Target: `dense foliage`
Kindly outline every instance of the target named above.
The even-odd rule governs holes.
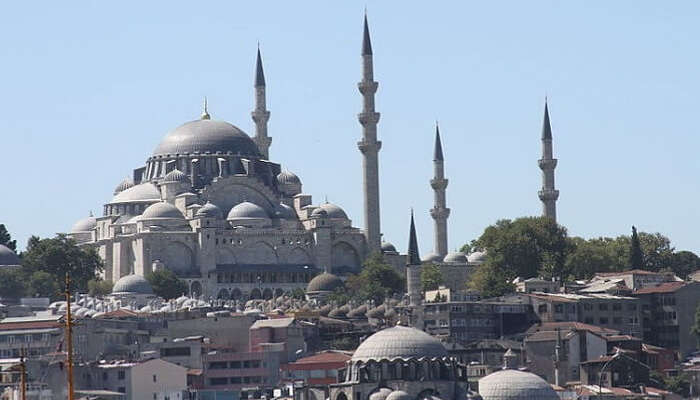
[[[631,236],[622,235],[615,238],[604,237],[589,239],[577,237],[568,237],[566,228],[556,224],[553,220],[543,217],[526,217],[513,220],[501,220],[486,229],[479,238],[463,246],[463,249],[487,251],[486,262],[476,270],[470,285],[487,297],[498,296],[513,290],[513,286],[510,282],[516,277],[528,278],[540,276],[547,279],[556,278],[564,281],[576,279],[588,279],[598,272],[613,272],[637,268],[653,271],[671,271],[683,279],[700,267],[700,258],[690,251],[675,251],[668,238],[658,233],[637,232],[634,227]]]
[[[166,300],[173,299],[187,293],[188,291],[187,283],[176,276],[172,271],[165,269],[161,269],[147,274],[145,277],[151,285],[153,290],[156,295]]]
[[[427,263],[422,266],[421,273],[421,279],[422,287],[424,291],[431,290],[435,290],[439,288],[439,286],[444,284],[444,278],[440,269],[436,264],[431,263]]]
[[[0,245],[4,245],[14,251],[16,251],[16,240],[12,240],[10,234],[6,228],[4,224],[0,224]]]
[[[390,265],[385,262],[381,254],[372,254],[364,262],[362,271],[356,275],[352,275],[345,281],[345,287],[337,290],[329,296],[329,300],[342,304],[350,300],[354,300],[359,302],[372,300],[377,304],[381,303],[386,298],[405,291],[405,287],[404,278]]]

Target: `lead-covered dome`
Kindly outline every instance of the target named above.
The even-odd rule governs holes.
[[[22,263],[16,253],[6,246],[1,244],[0,245],[0,266],[18,266]]]
[[[340,278],[335,275],[325,272],[318,275],[312,279],[309,283],[307,287],[307,293],[314,292],[326,291],[330,292],[335,291],[335,289],[343,286],[343,282]]]
[[[352,361],[363,361],[374,360],[378,361],[384,359],[392,360],[397,359],[442,358],[448,356],[446,349],[437,339],[422,331],[414,328],[401,326],[396,326],[379,331],[363,341],[352,356]]]
[[[97,223],[96,218],[91,214],[87,217],[79,220],[72,226],[71,233],[87,232],[92,231],[96,227]]]
[[[421,260],[424,263],[437,263],[442,262],[443,258],[439,254],[435,253],[430,253]]]
[[[249,157],[260,158],[260,153],[256,145],[250,137],[237,127],[227,122],[205,119],[201,119],[185,123],[167,134],[153,152],[153,156],[194,153],[217,152],[238,154]]]
[[[471,263],[479,264],[484,262],[486,258],[487,253],[484,251],[476,251],[471,253],[468,257],[468,261]]]
[[[453,252],[446,255],[443,261],[446,263],[467,263],[467,255],[462,252]]]
[[[131,274],[133,275],[128,275],[121,278],[114,284],[112,291],[113,294],[137,294],[150,295],[154,294],[152,287],[148,281],[143,276]]]
[[[198,217],[202,217],[219,219],[223,219],[223,211],[215,204],[208,201],[205,205],[200,207],[197,211],[195,215]]]
[[[398,254],[396,247],[393,244],[389,242],[383,241],[381,244],[381,249],[382,253],[394,254]]]
[[[558,400],[559,397],[550,384],[538,376],[532,373],[511,369],[506,369],[492,373],[479,380],[478,384],[479,388],[479,393],[484,400]]]
[[[332,203],[327,202],[319,206],[320,209],[326,211],[328,218],[337,219],[348,219],[347,215],[341,207]]]
[[[188,183],[190,182],[190,178],[184,173],[177,169],[174,169],[168,173],[164,176],[163,182],[169,182]]]
[[[141,216],[141,219],[184,219],[183,215],[178,208],[169,203],[165,202],[160,202],[151,205],[147,207]]]
[[[154,201],[160,201],[161,197],[160,191],[153,183],[148,182],[133,186],[122,191],[115,195],[111,201],[110,204],[119,203],[141,202]]]

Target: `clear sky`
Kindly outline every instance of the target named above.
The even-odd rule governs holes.
[[[539,214],[540,140],[544,96],[548,94],[555,146],[559,221],[574,235],[589,237],[628,234],[631,226],[669,236],[677,248],[700,252],[697,229],[700,224],[698,136],[700,3],[645,1],[488,1],[425,2],[401,1],[277,1],[237,1],[31,2],[13,1],[0,4],[0,153],[3,175],[0,196],[0,217],[23,248],[32,233],[43,237],[67,230],[91,210],[99,215],[118,183],[144,162],[166,132],[200,115],[203,96],[208,96],[212,118],[228,120],[252,135],[253,75],[256,44],[260,40],[267,80],[272,159],[298,174],[316,203],[327,199],[344,207],[356,226],[362,226],[361,156],[356,146],[362,130],[355,116],[362,106],[356,84],[360,79],[360,52],[363,9],[367,4],[375,58],[375,78],[380,82],[376,107],[382,115],[379,123],[381,212],[384,237],[406,251],[409,209],[415,208],[421,251],[432,249],[431,188],[434,121],[440,120],[448,176],[449,244],[452,249],[476,237],[497,219]]]

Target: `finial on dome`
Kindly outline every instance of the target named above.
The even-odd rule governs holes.
[[[203,111],[200,118],[203,120],[209,120],[210,118],[210,116],[208,112],[208,106],[207,97],[205,96],[204,98]]]

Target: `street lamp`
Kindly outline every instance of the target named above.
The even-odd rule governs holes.
[[[599,393],[598,400],[602,400],[602,379],[604,370],[611,364],[613,360],[615,360],[621,356],[622,354],[620,348],[617,348],[615,354],[604,364],[599,373],[598,385],[599,389]],[[612,387],[612,378],[611,376],[610,383]]]

